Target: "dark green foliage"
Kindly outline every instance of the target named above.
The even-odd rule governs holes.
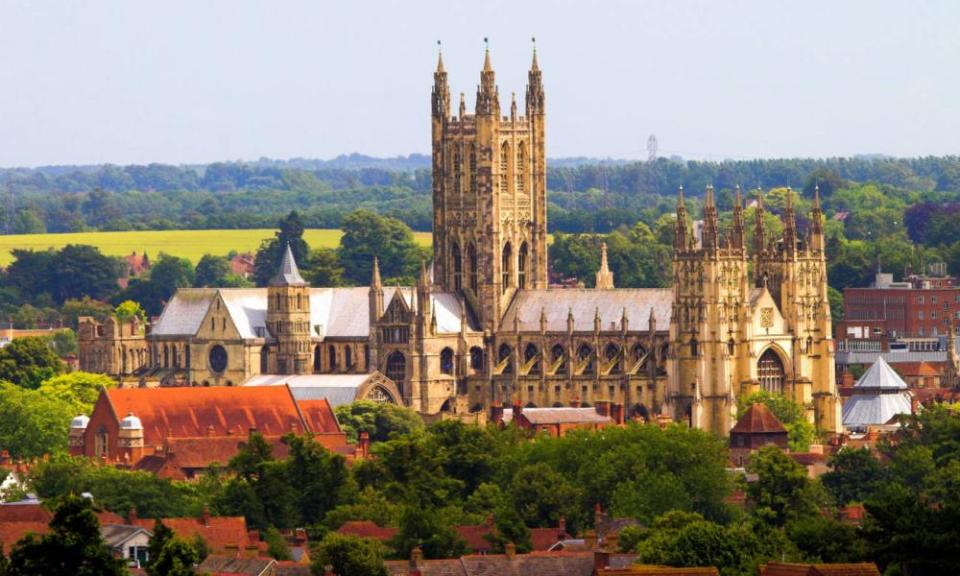
[[[831,457],[829,464],[831,469],[821,477],[822,484],[833,497],[838,506],[843,506],[851,502],[862,502],[874,495],[884,479],[885,473],[879,460],[871,454],[868,449],[852,449],[846,448]]]
[[[79,576],[121,576],[127,573],[122,560],[113,558],[111,552],[104,544],[100,535],[99,523],[89,500],[76,496],[66,496],[59,504],[50,523],[51,532],[41,537],[29,536],[15,545],[10,554],[10,566],[8,572],[10,576],[29,576],[61,574],[69,574]]]
[[[786,526],[786,535],[796,546],[805,561],[821,563],[839,563],[858,562],[866,558],[866,544],[859,533],[859,529],[832,518],[819,515],[814,515],[792,522]]]
[[[160,556],[165,545],[174,538],[174,534],[172,530],[164,524],[158,517],[154,523],[151,536],[148,547],[148,563],[146,567],[147,573],[151,576],[160,576],[161,573],[153,569],[153,566],[157,564],[157,560]]]
[[[225,257],[206,254],[198,262],[195,269],[194,287],[221,287],[226,286],[228,277],[232,273],[229,260]]]
[[[409,558],[414,548],[420,548],[425,558],[431,559],[442,558],[457,558],[466,552],[466,545],[456,532],[436,511],[418,506],[412,506],[405,509],[400,520],[398,534],[389,542],[396,558]]]
[[[25,337],[15,339],[7,345],[0,349],[0,381],[7,381],[22,387],[32,389],[38,388],[42,382],[65,371],[65,365],[51,348],[47,339],[40,337]]]
[[[312,286],[323,287],[334,287],[344,285],[344,269],[340,264],[336,250],[331,248],[318,248],[320,249],[311,250],[305,268],[304,277]]]
[[[756,516],[772,526],[782,526],[788,521],[807,517],[817,513],[817,503],[813,485],[807,476],[806,468],[799,464],[775,446],[765,446],[752,456],[747,466],[747,472],[757,475],[757,480],[748,483],[746,490],[749,502]]]
[[[192,576],[196,574],[195,567],[199,562],[199,554],[193,543],[178,537],[172,537],[165,541],[156,558],[152,560],[146,572],[151,576]]]
[[[426,254],[417,244],[409,227],[402,222],[393,218],[380,216],[371,211],[362,209],[354,212],[345,218],[342,224],[343,235],[338,252],[339,264],[344,268],[346,279],[357,284],[364,285],[369,283],[372,273],[373,257],[379,258],[382,280],[388,284],[398,281],[407,284],[413,283],[421,262],[426,260]]]
[[[131,300],[140,303],[146,312],[152,316],[159,315],[162,311],[164,303],[168,301],[178,288],[192,287],[194,283],[195,274],[193,264],[187,259],[160,253],[158,258],[151,268],[148,278],[135,278],[131,279],[126,289],[114,295],[111,300],[115,305],[127,300]]]
[[[378,541],[370,539],[363,539],[348,535],[342,535],[332,532],[325,536],[313,550],[312,557],[311,572],[316,576],[321,576],[326,574],[325,566],[330,566],[333,573],[354,576],[388,576],[383,563],[385,552],[383,545]]]
[[[359,401],[339,406],[335,410],[339,423],[351,442],[357,442],[359,432],[367,432],[371,442],[379,442],[389,439],[392,434],[406,434],[423,428],[423,422],[419,415],[413,410],[386,403],[377,403],[370,401]]]
[[[104,256],[97,247],[81,245],[67,245],[59,251],[53,263],[51,292],[56,302],[61,303],[67,300],[88,296],[95,299],[105,299],[115,292],[121,266],[117,259]]]
[[[275,528],[271,527],[264,532],[263,540],[267,543],[267,555],[277,560],[290,560],[292,556],[286,540],[280,532]]]

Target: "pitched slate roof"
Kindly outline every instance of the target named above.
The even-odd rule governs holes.
[[[148,537],[152,537],[152,533],[144,527],[124,524],[107,524],[100,527],[100,532],[105,544],[113,548],[121,546],[132,537],[140,533],[146,533]]]
[[[760,576],[880,576],[880,572],[874,563],[824,564],[798,564],[778,562],[770,562],[760,567]]]
[[[548,332],[563,332],[567,330],[568,312],[573,314],[575,331],[593,331],[595,315],[599,312],[601,319],[601,330],[620,330],[622,317],[625,310],[631,331],[647,331],[650,314],[652,309],[659,330],[666,330],[669,325],[672,306],[672,293],[670,289],[618,289],[604,290],[582,289],[542,289],[518,291],[508,308],[501,325],[511,331],[517,321],[520,331],[540,331],[541,309],[546,314]]]
[[[300,273],[289,243],[287,243],[277,272],[270,281],[270,286],[303,286],[307,284]]]
[[[759,434],[768,433],[786,433],[786,430],[782,424],[764,403],[754,403],[747,411],[737,422],[730,432],[735,433]]]
[[[589,407],[584,408],[564,407],[554,408],[523,408],[522,414],[532,425],[566,424],[589,423],[610,423],[614,421],[608,416],[598,414],[595,408]],[[503,410],[503,421],[508,423],[513,420],[515,413],[511,410]]]
[[[234,576],[259,576],[269,574],[271,569],[276,565],[276,561],[269,558],[238,558],[234,556],[224,556],[210,555],[196,568],[197,574],[209,574],[213,576],[229,575]]]
[[[362,538],[370,538],[385,542],[391,540],[397,533],[399,529],[392,527],[382,527],[371,521],[363,520],[365,521],[347,521],[336,531],[341,534],[356,536]]]
[[[271,337],[266,327],[268,288],[181,288],[174,294],[151,331],[151,335],[160,337],[177,336],[191,336],[196,334],[209,308],[218,294],[222,297],[231,319],[244,339]],[[369,287],[345,287],[341,288],[310,288],[311,336],[321,338],[340,338],[363,339],[369,337]],[[454,293],[435,292],[431,294],[432,308],[437,319],[437,333],[459,333],[462,306],[459,299]],[[384,303],[388,306],[398,289],[408,306],[415,308],[415,289],[410,287],[384,288]],[[478,329],[474,320],[467,313],[468,329],[474,331]]]

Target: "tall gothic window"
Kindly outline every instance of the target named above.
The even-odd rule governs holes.
[[[462,192],[461,184],[462,180],[462,159],[459,145],[455,145],[453,159],[454,167],[453,171],[454,175],[454,191],[459,196]]]
[[[565,351],[562,345],[558,344],[553,346],[551,352],[552,360],[555,364],[559,360],[564,359]],[[556,369],[556,373],[563,373],[566,369],[566,364],[565,360],[562,362],[560,362]]]
[[[261,374],[269,373],[269,348],[266,346],[262,346],[260,354],[260,370]]]
[[[646,349],[640,344],[636,344],[633,349],[633,356],[636,361],[643,361],[639,368],[641,371],[647,368],[649,360]]]
[[[338,368],[337,352],[335,346],[331,345],[328,348],[328,362],[330,371],[333,372],[337,370]]]
[[[462,286],[462,263],[460,247],[455,241],[451,248],[451,256],[453,261],[454,283],[454,290],[461,290]]]
[[[484,352],[482,348],[476,346],[471,348],[470,353],[470,364],[472,373],[481,374],[484,370]]]
[[[509,164],[510,148],[508,143],[504,142],[501,147],[500,162],[500,193],[506,193],[509,191]]]
[[[406,373],[406,362],[404,354],[398,351],[395,351],[387,357],[387,367],[386,376],[391,380],[396,383],[402,392],[403,388],[402,385],[405,379]]]
[[[518,256],[518,286],[521,290],[526,288],[526,278],[528,255],[529,250],[527,242],[522,242]]]
[[[617,358],[620,352],[619,347],[612,343],[610,343],[605,347],[604,355],[607,362],[610,362]],[[620,369],[621,363],[619,357],[616,363],[610,371],[610,374],[618,374],[622,371]]]
[[[594,371],[593,350],[588,344],[585,343],[580,345],[577,352],[577,357],[580,362],[584,362],[585,360],[589,359],[583,371],[585,375],[593,374]]]
[[[322,352],[321,345],[317,344],[313,351],[313,373],[322,373]]]
[[[469,163],[469,167],[470,189],[472,193],[477,193],[477,157],[476,144],[472,143],[470,148]]]
[[[502,254],[501,277],[502,291],[506,292],[510,284],[510,266],[512,258],[512,250],[509,242],[504,246]]]
[[[502,363],[504,360],[508,360],[504,370],[503,368],[502,374],[511,374],[513,371],[512,362],[509,360],[511,356],[512,352],[511,347],[505,343],[500,346],[498,354],[498,363]]]
[[[475,295],[478,293],[478,268],[477,253],[475,245],[472,242],[468,247],[468,254],[469,276],[470,288]]]
[[[767,349],[761,356],[758,362],[758,372],[761,389],[768,392],[782,394],[783,392],[785,377],[785,372],[784,367],[779,355],[771,349]]]
[[[525,192],[525,170],[526,164],[525,147],[522,141],[518,147],[517,162],[515,169],[516,179],[516,191],[521,194]]]
[[[345,369],[349,370],[352,366],[353,362],[352,353],[352,348],[348,346],[345,349],[344,357],[345,361]]]

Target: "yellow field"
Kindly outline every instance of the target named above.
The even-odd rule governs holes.
[[[196,261],[205,254],[225,255],[232,250],[240,252],[256,250],[263,239],[274,237],[274,229],[252,229],[248,230],[185,230],[163,231],[100,232],[80,233],[13,235],[0,235],[0,266],[6,266],[12,261],[11,250],[16,248],[40,250],[51,248],[58,249],[68,244],[83,244],[96,246],[106,255],[123,256],[135,251],[139,253],[146,252],[152,259],[162,252]],[[338,247],[342,233],[339,229],[307,229],[303,237],[312,248],[329,247]],[[416,240],[426,247],[432,242],[430,233],[414,232]]]

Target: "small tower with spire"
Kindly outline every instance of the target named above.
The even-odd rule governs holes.
[[[702,233],[702,246],[706,253],[715,255],[719,247],[718,216],[715,201],[713,185],[708,185],[706,189],[704,208],[704,223]]]
[[[311,352],[310,347],[310,287],[301,275],[289,244],[285,248],[278,271],[270,281],[267,290],[268,297],[267,310],[267,329],[276,341],[277,348],[275,365],[270,367],[277,374],[306,374],[310,365]]]
[[[605,242],[601,244],[601,260],[600,267],[596,274],[595,289],[607,290],[614,289],[614,276],[608,265],[608,260],[607,245]]]
[[[686,250],[688,246],[688,241],[687,237],[688,231],[688,225],[683,186],[678,186],[677,196],[676,219],[675,224],[674,247],[674,252],[682,252]]]

